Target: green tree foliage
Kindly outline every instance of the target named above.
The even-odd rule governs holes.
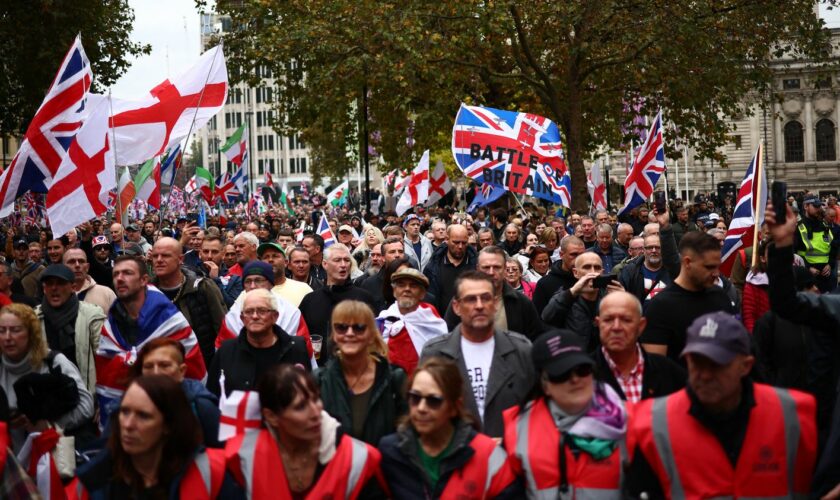
[[[268,65],[278,77],[278,109],[285,129],[298,130],[313,150],[318,174],[341,177],[354,162],[345,152],[357,151],[361,93],[368,88],[371,133],[377,134],[376,148],[390,168],[410,165],[424,148],[446,149],[457,105],[465,102],[542,114],[557,122],[564,136],[571,170],[575,209],[586,206],[585,159],[600,147],[625,148],[639,131],[629,126],[638,114],[651,116],[663,108],[669,142],[679,129],[679,139],[698,148],[700,155],[726,162],[714,149],[724,143],[728,132],[724,117],[740,112],[744,97],[752,91],[766,91],[771,80],[771,58],[787,53],[819,61],[829,52],[828,37],[809,0],[668,0],[622,0],[547,2],[541,0],[440,2],[436,1],[313,0],[297,1],[243,0],[218,3],[221,12],[232,16],[234,31],[225,38],[233,63],[250,76],[257,65]],[[410,147],[405,138],[410,128],[417,147]]]
[[[113,84],[130,66],[130,57],[150,53],[150,46],[131,42],[129,38],[134,15],[126,0],[77,0],[67,1],[45,0],[9,1],[0,2],[0,100],[4,104],[0,110],[0,134],[22,134],[40,105],[55,76],[60,63],[77,34],[81,34],[85,51],[91,62],[95,78],[94,87],[101,90]]]

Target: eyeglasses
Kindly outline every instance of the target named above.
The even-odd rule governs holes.
[[[363,333],[367,329],[367,325],[363,324],[334,323],[333,326],[336,332],[340,334],[346,334],[350,328],[356,333]]]
[[[573,374],[578,378],[584,378],[592,375],[593,369],[591,365],[583,364],[584,365],[579,365],[571,369],[556,377],[548,376],[549,381],[552,383],[560,384],[568,382],[571,378]]]
[[[249,309],[242,310],[242,315],[247,316],[252,316],[256,315],[263,316],[267,315],[274,311],[273,309],[265,308],[255,308]]]
[[[487,293],[489,294],[474,295],[470,295],[459,298],[458,302],[471,306],[475,305],[480,301],[483,303],[491,303],[494,299],[494,295]]]
[[[655,245],[649,245],[644,247],[645,250],[651,250],[649,251],[658,250],[656,251],[661,250],[661,246]]]
[[[423,395],[414,391],[409,391],[407,395],[410,406],[415,407],[419,406],[421,401],[425,400],[426,405],[429,409],[436,410],[440,409],[445,401],[443,397],[434,395]]]

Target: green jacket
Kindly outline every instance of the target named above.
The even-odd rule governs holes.
[[[387,359],[378,357],[375,379],[372,388],[372,392],[362,435],[352,435],[352,420],[349,391],[338,359],[334,357],[328,361],[326,365],[315,372],[315,376],[320,388],[324,409],[341,423],[342,429],[353,437],[377,446],[382,437],[395,432],[397,420],[408,411],[404,396],[406,380],[406,373],[400,368],[388,363]]]

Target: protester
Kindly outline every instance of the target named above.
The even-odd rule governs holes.
[[[213,281],[221,292],[226,307],[230,308],[236,299],[242,291],[242,283],[241,276],[229,275],[229,271],[228,267],[223,260],[223,251],[225,246],[219,236],[208,235],[202,241],[199,254],[201,261],[201,274],[207,277]]]
[[[383,475],[394,498],[449,498],[468,492],[476,497],[487,498],[521,498],[523,493],[520,482],[515,477],[503,450],[494,439],[476,431],[471,424],[474,420],[464,411],[463,381],[455,363],[437,358],[428,358],[411,376],[408,385],[409,416],[396,432],[383,438],[379,445],[382,456]]]
[[[404,250],[405,244],[402,239],[395,237],[389,237],[383,241],[381,245],[383,256],[383,264],[378,273],[371,275],[365,275],[355,280],[354,284],[368,292],[374,299],[375,306],[373,311],[377,314],[390,305],[383,294],[383,287],[384,283],[385,267],[392,262],[403,257],[405,254]]]
[[[539,246],[534,246],[529,255],[528,264],[528,268],[522,275],[523,280],[534,285],[548,273],[551,266],[550,252],[547,248]]]
[[[325,284],[327,280],[327,274],[325,268],[322,264],[325,258],[325,246],[323,238],[317,234],[311,234],[305,236],[302,241],[302,246],[309,253],[310,259],[310,274]],[[314,290],[316,288],[310,284]]]
[[[114,291],[109,287],[98,284],[88,273],[90,266],[84,251],[77,248],[70,248],[64,254],[63,259],[63,263],[72,270],[74,275],[73,288],[79,300],[90,304],[99,306],[103,313],[107,313],[116,298]]]
[[[35,298],[27,296],[22,291],[17,291],[13,290],[13,285],[15,281],[12,274],[11,266],[8,262],[0,261],[0,307],[13,303],[22,303],[33,307],[37,306],[38,302]]]
[[[505,264],[505,282],[514,290],[523,294],[530,299],[533,295],[535,283],[528,282],[523,279],[523,271],[521,262],[517,259],[513,257],[507,257]]]
[[[311,292],[313,289],[304,283],[286,278],[286,260],[284,248],[277,243],[269,242],[259,245],[257,254],[260,260],[271,265],[273,270],[272,291],[285,299],[295,307],[298,307],[304,296]]]
[[[263,426],[258,432],[237,435],[229,440],[226,446],[228,466],[237,482],[248,492],[250,499],[263,500],[278,498],[330,498],[337,494],[348,500],[385,498],[384,485],[379,483],[381,455],[376,448],[349,436],[345,427],[323,410],[319,389],[313,377],[301,368],[290,364],[272,367],[260,380],[258,387]]]
[[[60,352],[50,350],[46,343],[45,335],[34,311],[28,306],[21,304],[11,304],[0,309],[0,354],[0,387],[5,393],[13,415],[10,421],[11,448],[18,454],[30,432],[46,430],[49,424],[57,424],[69,434],[81,429],[92,419],[94,412],[93,399],[77,367]]]
[[[30,297],[34,297],[39,298],[41,295],[39,277],[44,268],[39,259],[34,261],[30,258],[28,251],[28,241],[20,239],[14,242],[14,259],[11,264],[11,269],[14,279],[21,283],[25,294]]]
[[[574,262],[577,257],[585,251],[585,247],[583,241],[574,235],[563,239],[560,245],[560,260],[553,263],[547,275],[540,279],[536,285],[533,296],[533,304],[540,315],[554,294],[562,289],[570,289],[577,281],[573,273]]]
[[[626,290],[634,295],[645,306],[659,293],[672,283],[675,276],[679,275],[680,269],[679,255],[673,239],[668,233],[664,235],[650,235],[643,238],[643,258],[630,262],[623,268],[619,277],[619,281]],[[631,245],[636,244],[631,241]]]
[[[623,261],[626,257],[626,253],[613,242],[613,228],[608,224],[599,224],[595,230],[597,244],[587,249],[587,252],[592,252],[597,254],[601,260],[605,274],[611,274],[614,266]]]
[[[504,411],[504,444],[515,472],[523,476],[528,498],[543,498],[550,492],[551,497],[587,498],[591,495],[606,499],[622,499],[623,458],[626,454],[627,413],[623,402],[610,386],[593,378],[594,361],[585,353],[585,342],[568,329],[546,332],[536,340],[532,348],[531,357],[538,377],[532,391],[532,400]]]
[[[534,380],[533,366],[530,359],[531,342],[521,334],[497,328],[494,321],[496,315],[495,280],[481,271],[468,271],[457,278],[455,285],[455,296],[452,303],[454,312],[460,319],[460,323],[447,335],[427,342],[421,354],[421,364],[427,357],[438,356],[457,362],[464,382],[465,406],[470,413],[478,417],[483,432],[493,437],[501,437],[503,433],[502,413],[505,409],[523,402]]]
[[[289,270],[291,275],[291,279],[305,284],[314,290],[321,289],[324,285],[311,271],[310,256],[308,251],[302,247],[295,247],[289,253]]]
[[[246,498],[226,472],[223,450],[202,449],[202,430],[179,383],[167,375],[149,375],[136,378],[128,387],[120,405],[117,421],[111,427],[107,448],[77,472],[77,480],[67,488],[78,498],[186,498],[232,499]]]
[[[748,378],[755,360],[750,353],[750,337],[741,322],[724,311],[698,316],[688,328],[685,346],[681,353],[688,366],[688,387],[667,397],[642,401],[635,409],[630,432],[636,448],[631,468],[626,475],[630,494],[636,497],[644,492],[650,498],[768,497],[785,498],[804,496],[808,493],[817,450],[815,419],[815,401],[810,395],[756,383]],[[683,237],[683,244],[694,232]]]
[[[445,312],[454,294],[454,284],[459,275],[468,270],[474,270],[477,262],[477,254],[474,248],[468,245],[468,232],[464,226],[457,224],[447,226],[445,243],[436,249],[423,272],[429,281],[428,293],[435,299],[433,304],[438,312]]]
[[[516,224],[510,223],[505,226],[503,238],[499,245],[510,257],[515,256],[522,249],[523,245],[521,239],[521,230]]]
[[[420,217],[414,214],[410,214],[402,221],[402,226],[405,231],[405,237],[404,242],[406,255],[415,265],[422,272],[431,259],[434,249],[430,240],[420,233],[420,229],[422,221]]]
[[[257,248],[259,244],[259,240],[255,234],[249,231],[245,231],[234,235],[233,244],[235,251],[236,265],[229,266],[227,276],[241,276],[242,270],[246,264],[256,259]]]

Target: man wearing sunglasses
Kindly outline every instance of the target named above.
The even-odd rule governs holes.
[[[480,419],[483,432],[493,437],[502,437],[504,430],[502,413],[505,409],[523,403],[533,385],[535,375],[530,357],[531,343],[527,338],[518,333],[496,329],[494,320],[497,306],[494,279],[481,271],[467,271],[460,275],[455,284],[455,295],[452,306],[461,323],[448,334],[428,341],[421,354],[421,361],[432,356],[440,356],[456,362],[464,380],[465,408]]]

